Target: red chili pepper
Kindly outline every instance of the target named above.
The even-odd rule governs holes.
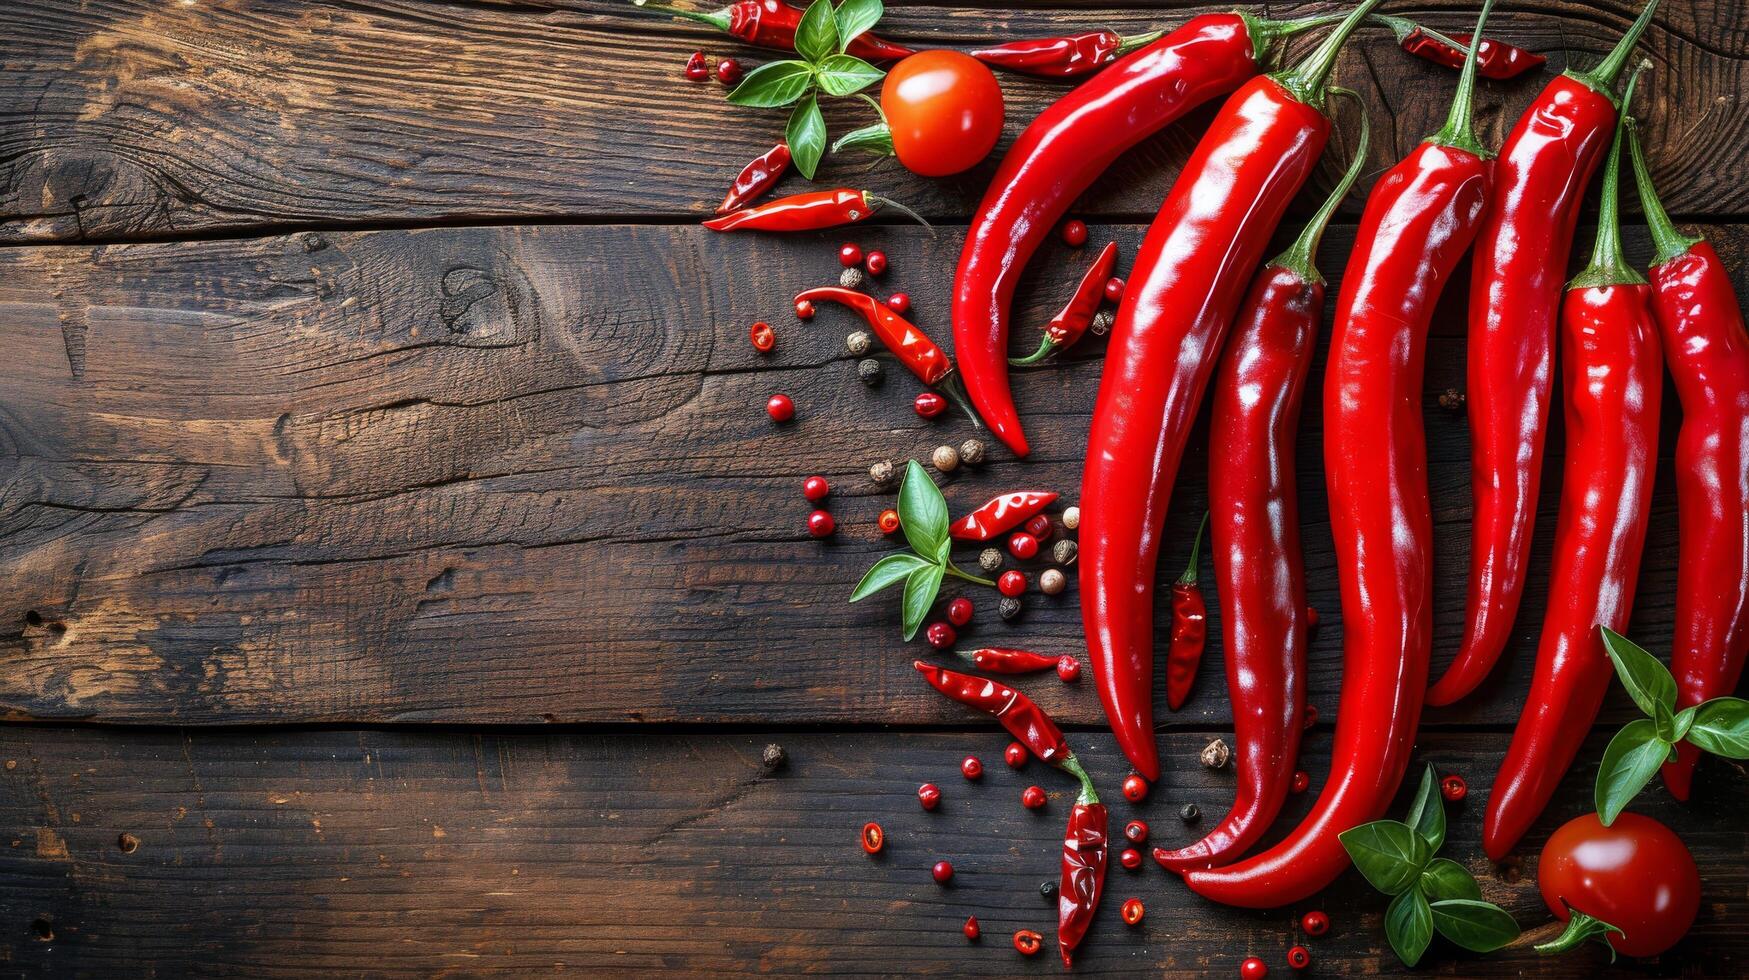
[[[1378,15],[1375,19],[1384,23],[1392,30],[1402,50],[1422,59],[1454,69],[1461,69],[1466,60],[1473,34],[1444,35],[1399,17]],[[1484,38],[1477,49],[1478,71],[1483,77],[1500,80],[1513,78],[1546,64],[1547,57],[1497,40]]]
[[[1524,590],[1540,477],[1551,389],[1555,325],[1581,197],[1597,167],[1615,121],[1614,83],[1659,2],[1652,0],[1608,57],[1591,72],[1563,74],[1544,89],[1507,137],[1498,162],[1498,186],[1475,247],[1469,309],[1467,406],[1471,433],[1473,498],[1469,582],[1463,642],[1451,665],[1427,694],[1428,705],[1448,705],[1467,695],[1485,678],[1507,643]]]
[[[1158,40],[1165,31],[1156,31],[1127,37],[1108,30],[1099,30],[1068,36],[1037,39],[1022,39],[970,52],[970,56],[990,65],[1021,73],[1044,77],[1069,78],[1091,73],[1136,49]]]
[[[1658,439],[1662,366],[1649,286],[1621,255],[1617,189],[1625,126],[1618,125],[1605,170],[1598,235],[1590,266],[1569,284],[1562,307],[1561,327],[1566,458],[1546,609],[1531,688],[1491,793],[1483,833],[1484,849],[1493,860],[1501,860],[1540,814],[1588,733],[1615,675],[1598,626],[1624,630],[1630,614],[1647,525]],[[1622,103],[1630,104],[1636,79],[1630,79]]]
[[[1206,603],[1199,586],[1197,573],[1201,546],[1209,515],[1205,512],[1187,567],[1173,585],[1172,594],[1173,618],[1167,664],[1167,697],[1169,709],[1175,711],[1182,707],[1194,684],[1207,638],[1207,614]]]
[[[1233,715],[1238,785],[1234,802],[1226,817],[1200,840],[1178,850],[1154,849],[1155,860],[1171,871],[1220,866],[1242,854],[1265,833],[1285,801],[1303,727],[1308,614],[1297,510],[1298,490],[1294,464],[1302,398],[1324,307],[1325,280],[1315,267],[1315,255],[1326,224],[1368,162],[1370,131],[1365,116],[1351,166],[1291,247],[1258,272],[1224,351],[1214,382],[1210,444],[1232,448],[1211,456],[1209,474],[1214,563],[1221,600],[1226,671]]]
[[[1324,391],[1325,470],[1344,621],[1343,677],[1330,772],[1310,813],[1284,840],[1264,852],[1223,868],[1189,871],[1184,879],[1196,893],[1231,906],[1274,907],[1301,901],[1323,889],[1351,864],[1337,834],[1384,815],[1404,775],[1418,724],[1431,649],[1432,535],[1422,411],[1425,342],[1439,294],[1476,236],[1488,199],[1493,167],[1471,124],[1475,64],[1466,64],[1444,127],[1376,181],[1360,221],[1338,297]],[[1484,4],[1476,31],[1479,36],[1493,0]]]
[[[747,231],[792,232],[824,229],[863,221],[874,215],[881,207],[890,207],[908,215],[927,227],[927,222],[915,213],[894,201],[860,190],[841,188],[792,195],[735,211],[701,222],[705,227],[718,232]]]
[[[1064,766],[1071,755],[1061,730],[1031,699],[1013,688],[998,681],[954,672],[916,660],[913,665],[936,689],[952,700],[980,710],[997,718],[1010,733],[1043,761]]]
[[[1004,157],[971,221],[956,273],[953,315],[955,349],[965,366],[970,396],[999,439],[1021,456],[1030,451],[1010,392],[1007,369],[1008,314],[1017,282],[1028,260],[1057,226],[1071,205],[1119,156],[1202,103],[1229,92],[1263,69],[1276,40],[1331,21],[1326,17],[1276,23],[1236,12],[1200,16],[1065,94],[1027,126]]]
[[[652,11],[707,24],[753,45],[794,52],[796,31],[805,11],[777,0],[744,0],[714,11],[695,11],[639,0],[631,0],[635,5]],[[913,49],[887,41],[869,33],[864,33],[853,39],[846,53],[868,60],[897,60],[914,53]]]
[[[993,673],[1011,675],[1031,673],[1054,669],[1058,666],[1059,657],[1019,649],[1005,648],[982,648],[970,651],[962,651],[958,653],[979,669]]]
[[[1160,776],[1152,723],[1153,595],[1160,527],[1186,440],[1250,275],[1287,207],[1309,176],[1328,137],[1331,121],[1325,113],[1328,74],[1342,45],[1378,0],[1364,0],[1300,67],[1286,73],[1251,80],[1228,100],[1182,170],[1140,247],[1111,336],[1086,453],[1080,539],[1081,603],[1093,674],[1118,744],[1137,770],[1152,781]]]
[[[1653,309],[1683,414],[1674,454],[1679,515],[1676,625],[1670,665],[1677,682],[1677,710],[1736,691],[1749,650],[1749,523],[1743,516],[1749,513],[1749,339],[1728,271],[1709,242],[1679,233],[1661,205],[1630,117],[1629,142],[1642,205],[1656,250],[1651,269]],[[1699,750],[1685,740],[1677,744],[1677,759],[1663,768],[1664,781],[1676,798],[1687,800]]]
[[[975,424],[981,425],[953,375],[953,364],[946,353],[919,328],[868,294],[854,290],[833,286],[816,288],[802,292],[795,297],[795,303],[822,301],[835,302],[850,308],[859,314],[885,346],[916,376],[925,383],[940,390],[960,405]]]
[[[780,142],[771,149],[749,162],[736,177],[730,189],[716,210],[718,214],[725,214],[736,210],[764,195],[781,177],[787,170],[791,161],[791,153],[786,143]]]
[[[1009,358],[1010,365],[1021,366],[1032,364],[1073,345],[1086,331],[1099,307],[1117,261],[1117,244],[1111,241],[1103,250],[1085,274],[1071,298],[1053,320],[1045,326],[1040,346],[1034,353],[1023,358]]]
[[[1109,853],[1107,808],[1100,803],[1091,783],[1082,772],[1082,790],[1071,812],[1064,838],[1058,899],[1059,907],[1058,943],[1063,965],[1071,966],[1072,952],[1082,941],[1094,917],[1100,896]]]
[[[981,541],[989,540],[1019,525],[1040,512],[1059,496],[1055,492],[1023,491],[1003,495],[992,499],[952,524],[950,528],[950,537],[960,540]]]

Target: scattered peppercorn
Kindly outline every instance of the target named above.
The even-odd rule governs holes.
[[[774,350],[776,341],[774,329],[765,321],[757,321],[751,325],[749,331],[750,341],[755,350],[761,353],[770,353]]]
[[[869,275],[880,276],[888,270],[888,260],[884,252],[877,250],[871,250],[867,254],[863,264]]]
[[[1005,596],[999,600],[998,609],[999,617],[1005,621],[1011,621],[1019,617],[1023,611],[1023,604],[1018,598]],[[1061,675],[1061,668],[1059,664],[1059,672]]]
[[[797,318],[804,321],[811,320],[815,315],[815,307],[811,300],[799,300],[795,302],[794,307]]]
[[[919,392],[914,401],[914,410],[921,418],[932,419],[944,414],[948,406],[945,397],[933,391]]]
[[[968,780],[978,780],[984,771],[981,762],[976,756],[967,756],[962,762],[960,767],[963,776]]]
[[[890,508],[882,511],[877,520],[878,528],[885,534],[891,534],[899,530],[901,525],[900,518],[896,510]]]
[[[770,743],[763,750],[761,760],[764,767],[768,770],[776,770],[782,768],[787,763],[787,753],[780,744]]]
[[[1073,564],[1078,556],[1078,545],[1074,541],[1064,538],[1055,542],[1052,548],[1051,555],[1053,561],[1058,564],[1065,565]]]
[[[1126,284],[1124,279],[1115,276],[1108,279],[1104,286],[1103,291],[1105,299],[1113,304],[1121,301]]]
[[[1014,933],[1013,942],[1014,946],[1021,954],[1029,957],[1037,954],[1042,947],[1042,935],[1034,930],[1021,929]]]
[[[871,855],[878,854],[884,846],[884,834],[879,824],[874,822],[864,824],[861,834],[861,845],[865,852]]]
[[[926,631],[926,639],[929,645],[936,649],[946,649],[954,645],[957,639],[957,635],[954,629],[949,623],[939,621],[929,625]]]
[[[1311,963],[1311,954],[1305,946],[1295,945],[1288,952],[1288,963],[1292,969],[1303,970],[1309,967]]]
[[[1066,684],[1072,684],[1081,679],[1081,662],[1067,654],[1057,658],[1057,679]]]
[[[1029,752],[1023,744],[1017,741],[1011,741],[1006,747],[1004,753],[1005,763],[1010,767],[1017,770],[1025,766],[1029,758]]]
[[[773,394],[768,400],[766,408],[769,416],[777,422],[786,422],[794,418],[794,406],[792,401],[787,395],[779,394]]]
[[[1227,744],[1221,738],[1216,738],[1207,744],[1200,754],[1199,759],[1205,767],[1216,770],[1222,769],[1227,765],[1230,758],[1230,750]]]
[[[1042,899],[1048,903],[1055,901],[1058,894],[1059,886],[1057,880],[1047,879],[1041,883],[1038,890]]]
[[[857,330],[847,335],[846,340],[846,347],[850,354],[857,357],[862,357],[868,354],[873,348],[874,338],[872,334],[866,331]]]
[[[1047,799],[1045,791],[1037,785],[1032,785],[1022,791],[1021,802],[1024,808],[1031,810],[1040,809],[1046,805]]]
[[[952,864],[944,859],[935,863],[932,868],[932,876],[935,882],[945,885],[953,879],[954,871]]]
[[[1143,861],[1143,857],[1140,851],[1134,848],[1126,848],[1119,854],[1119,863],[1126,870],[1134,871],[1141,868]]]
[[[960,460],[956,449],[951,446],[939,446],[932,452],[931,462],[939,472],[948,473],[958,468]]]
[[[809,476],[804,482],[803,489],[803,496],[810,501],[819,501],[827,497],[830,492],[829,482],[822,476]]]
[[[1066,587],[1066,577],[1062,571],[1053,568],[1045,570],[1040,574],[1039,581],[1040,591],[1047,595],[1056,595],[1062,593]]]
[[[715,75],[718,81],[725,86],[733,86],[742,78],[743,72],[739,62],[732,58],[721,60],[716,66]]]
[[[884,379],[884,367],[878,359],[868,358],[860,361],[857,368],[859,380],[865,385],[872,388],[880,385]]]
[[[1102,336],[1109,333],[1115,321],[1114,315],[1109,310],[1100,310],[1094,315],[1089,324],[1089,332],[1096,336]]]
[[[1268,967],[1261,958],[1251,957],[1244,960],[1241,965],[1240,972],[1241,980],[1263,980],[1268,974]]]
[[[935,784],[925,783],[918,787],[917,794],[921,807],[926,811],[934,811],[939,804],[941,797],[941,791]]]
[[[981,465],[986,459],[986,446],[980,439],[970,438],[961,443],[958,450],[962,463],[974,466]]]
[[[1071,530],[1077,529],[1079,525],[1080,513],[1078,506],[1068,506],[1063,512],[1061,516],[1062,522],[1065,528]]]
[[[977,941],[981,935],[981,930],[977,918],[975,916],[969,916],[962,928],[962,932],[969,941]]]
[[[1326,913],[1319,911],[1310,911],[1303,915],[1300,922],[1302,930],[1306,935],[1315,937],[1323,935],[1328,931],[1330,923]]]
[[[978,561],[981,571],[992,572],[1001,567],[1003,560],[1001,550],[994,548],[987,548],[980,552]]]
[[[1461,776],[1454,774],[1445,776],[1441,783],[1441,790],[1443,798],[1447,801],[1452,802],[1462,801],[1467,795],[1467,784]]]
[[[1124,778],[1121,788],[1122,794],[1127,801],[1134,802],[1140,802],[1148,796],[1149,787],[1147,782],[1140,774],[1132,772]]]
[[[1008,551],[1018,559],[1025,560],[1035,557],[1039,549],[1039,544],[1035,537],[1023,531],[1011,535],[1008,544]]]
[[[1029,519],[1024,526],[1024,530],[1042,542],[1049,539],[1052,535],[1054,528],[1049,516],[1041,513]]]
[[[1181,821],[1188,824],[1193,824],[1199,821],[1201,816],[1200,809],[1195,803],[1186,803],[1180,808],[1179,813]]]
[[[950,623],[957,627],[962,627],[968,624],[974,616],[974,605],[971,599],[964,597],[958,597],[951,601],[947,608],[947,616]]]
[[[885,304],[896,313],[903,315],[909,312],[911,304],[908,294],[901,292],[890,295]]]
[[[710,75],[710,71],[706,55],[701,51],[695,51],[687,60],[684,71],[685,77],[693,81],[706,81]]]
[[[1290,792],[1297,795],[1305,792],[1309,787],[1309,774],[1303,771],[1297,771],[1293,774],[1290,786]]]
[[[997,587],[1001,595],[1011,597],[1017,597],[1024,593],[1027,585],[1027,580],[1025,574],[1017,570],[1010,570],[1003,573],[997,580]]]
[[[833,534],[835,530],[835,521],[831,514],[824,510],[817,509],[809,513],[806,524],[808,532],[814,538],[824,538]]]
[[[857,244],[847,243],[840,247],[838,255],[841,265],[847,268],[859,265],[863,259],[863,251]]]
[[[1149,834],[1148,824],[1141,820],[1132,820],[1125,824],[1123,832],[1125,839],[1131,843],[1140,846],[1147,841]]]
[[[1449,388],[1439,395],[1438,401],[1439,405],[1446,410],[1455,412],[1464,409],[1466,400],[1465,394],[1454,388]]]
[[[1062,241],[1067,245],[1073,248],[1078,248],[1084,245],[1088,238],[1088,230],[1085,222],[1078,219],[1071,219],[1063,224],[1060,232]]]
[[[889,487],[893,482],[896,475],[896,468],[894,462],[887,460],[880,460],[870,466],[869,473],[872,482],[881,487]]]
[[[1125,901],[1120,910],[1122,919],[1126,925],[1133,927],[1140,924],[1143,920],[1145,913],[1145,906],[1139,898],[1132,897]]]
[[[839,283],[842,288],[854,290],[860,289],[864,282],[864,274],[860,269],[852,267],[841,270]]]

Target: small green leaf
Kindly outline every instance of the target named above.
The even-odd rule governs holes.
[[[813,0],[797,25],[794,42],[795,50],[806,60],[816,65],[830,55],[838,51],[839,39],[834,9],[830,0]]]
[[[941,565],[926,565],[915,570],[906,578],[903,596],[902,609],[903,638],[908,641],[913,638],[937,596],[946,570]]]
[[[1340,834],[1339,839],[1362,875],[1379,891],[1392,895],[1398,895],[1411,888],[1429,859],[1430,851],[1424,838],[1405,824],[1390,820],[1379,820],[1353,828]]]
[[[1457,862],[1444,858],[1433,858],[1420,874],[1419,888],[1433,901],[1460,899],[1481,899],[1481,892],[1479,886],[1470,872]]]
[[[806,178],[812,181],[820,159],[824,152],[826,140],[826,125],[815,96],[809,93],[794,109],[786,127],[786,140],[791,152],[792,160],[798,171]]]
[[[1416,797],[1409,810],[1406,822],[1427,842],[1430,854],[1438,851],[1445,838],[1446,824],[1438,776],[1432,765],[1427,764]]]
[[[835,11],[835,18],[838,40],[838,50],[843,53],[855,38],[873,27],[879,20],[884,12],[881,0],[843,0]]]
[[[1677,740],[1675,721],[1672,709],[1661,701],[1654,701],[1652,717],[1657,734],[1661,739],[1672,743]]]
[[[1685,738],[1692,726],[1699,706],[1695,706],[1683,710],[1675,715],[1673,723],[1674,733],[1673,742],[1680,741]]]
[[[895,151],[890,127],[884,122],[878,122],[868,126],[852,131],[839,138],[830,149],[835,154],[846,149],[856,149],[886,156],[894,155]]]
[[[854,603],[900,582],[918,568],[925,567],[931,564],[911,553],[898,553],[885,556],[872,565],[852,592],[849,601]]]
[[[1606,747],[1598,772],[1594,793],[1594,800],[1599,820],[1608,827],[1624,808],[1650,780],[1670,754],[1671,745],[1659,737],[1654,722],[1649,719],[1638,719],[1623,727]]]
[[[843,54],[835,54],[824,59],[818,67],[816,76],[821,89],[831,96],[849,96],[882,79],[885,72],[861,59]]]
[[[1705,702],[1694,709],[1693,725],[1687,732],[1688,741],[1707,752],[1733,759],[1749,759],[1749,701],[1732,697],[1722,697]]]
[[[1486,953],[1502,948],[1517,938],[1520,930],[1512,916],[1498,906],[1476,899],[1454,899],[1434,902],[1430,907],[1432,923],[1439,933],[1455,944],[1471,952]]]
[[[791,104],[803,97],[812,85],[813,68],[805,62],[793,60],[781,60],[767,63],[752,70],[728,95],[727,99],[731,104],[753,107],[777,107]]]
[[[923,467],[914,460],[909,460],[899,494],[897,508],[899,512],[902,529],[913,550],[921,556],[931,557],[940,555],[943,543],[949,541],[949,518],[947,505],[943,496]]]
[[[1395,953],[1406,966],[1415,967],[1431,942],[1433,928],[1432,913],[1427,899],[1416,889],[1410,889],[1398,895],[1388,906],[1385,919],[1386,936]]]
[[[1676,691],[1674,678],[1661,662],[1632,641],[1608,628],[1600,626],[1606,651],[1613,662],[1618,675],[1634,701],[1648,717],[1656,716],[1655,704],[1662,703],[1667,709],[1674,710]]]

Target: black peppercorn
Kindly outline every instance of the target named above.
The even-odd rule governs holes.
[[[999,602],[998,611],[1001,618],[1006,621],[1011,621],[1020,616],[1023,608],[1021,601],[1014,597],[1002,597]]]
[[[762,763],[766,769],[774,771],[784,766],[787,760],[787,753],[780,744],[772,743],[765,746],[762,755]]]
[[[860,361],[857,366],[858,379],[865,385],[872,388],[880,385],[884,379],[884,368],[879,360],[872,358],[867,358]]]
[[[1039,890],[1041,896],[1047,903],[1056,901],[1058,893],[1058,883],[1054,880],[1047,879],[1040,884]]]
[[[1078,555],[1078,547],[1076,542],[1065,538],[1055,542],[1052,547],[1052,558],[1058,565],[1068,565],[1073,563]]]
[[[1188,824],[1193,824],[1200,820],[1200,809],[1195,803],[1186,803],[1180,808],[1179,815],[1182,821]]]
[[[958,451],[960,459],[963,463],[974,466],[982,464],[986,457],[986,448],[984,443],[977,439],[968,439],[960,444]]]
[[[847,267],[842,270],[839,281],[841,287],[848,289],[858,289],[863,285],[864,279],[863,271],[854,267]]]

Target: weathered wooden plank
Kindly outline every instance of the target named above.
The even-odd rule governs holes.
[[[1017,927],[1054,935],[1054,908],[1040,901],[1038,883],[1054,877],[1070,782],[1036,762],[1015,773],[999,763],[1002,733],[674,737],[319,731],[250,734],[8,728],[0,735],[0,958],[11,971],[70,975],[225,973],[276,976],[578,971],[652,973],[1057,974],[1053,956],[1022,960],[1008,942]],[[1335,924],[1327,936],[1309,941],[1318,976],[1403,974],[1381,939],[1384,901],[1351,872],[1313,904],[1266,913],[1226,909],[1198,899],[1149,861],[1141,873],[1111,868],[1101,913],[1076,964],[1077,973],[1233,976],[1242,958],[1258,954],[1281,976],[1300,912],[1323,907]],[[1479,958],[1436,943],[1423,970],[1449,976],[1742,975],[1746,949],[1745,778],[1723,765],[1707,767],[1694,804],[1680,807],[1657,788],[1635,806],[1679,831],[1701,864],[1705,899],[1694,932],[1665,957],[1610,968],[1600,947],[1548,961],[1522,947]],[[1471,797],[1451,810],[1446,855],[1474,870],[1486,894],[1533,931],[1550,920],[1535,888],[1535,855],[1554,826],[1589,808],[1590,768],[1570,778],[1515,860],[1495,868],[1480,854],[1479,833],[1489,779],[1503,736],[1451,734],[1423,738],[1420,758],[1469,778]],[[1166,779],[1140,808],[1114,800],[1113,824],[1141,815],[1162,842],[1188,839],[1176,809],[1195,800],[1212,822],[1230,799],[1232,775],[1204,771],[1194,759],[1203,737],[1180,732],[1166,744]],[[1122,764],[1107,736],[1070,736],[1111,796]],[[869,861],[856,845],[859,827],[880,820],[890,840],[885,858]],[[1305,762],[1319,785],[1327,768],[1328,728],[1320,725]],[[923,780],[940,783],[945,799],[935,814],[920,811],[913,792]],[[969,750],[991,764],[977,785],[959,778],[956,763]],[[788,750],[788,768],[766,775],[760,749],[775,738]],[[1134,895],[1149,908],[1142,928],[1123,927],[1116,909]],[[1052,793],[1044,811],[1023,811],[1017,796],[1031,782]],[[956,863],[953,887],[936,887],[927,870],[938,857]],[[969,913],[979,917],[985,938],[969,945],[958,930]],[[1279,831],[1309,807],[1310,795],[1293,798]]]
[[[733,170],[781,134],[782,111],[725,111],[720,86],[687,83],[678,68],[694,47],[756,61],[770,56],[706,31],[639,14],[621,0],[547,4],[425,4],[402,0],[351,2],[235,0],[195,5],[132,0],[27,0],[0,7],[0,105],[14,107],[0,117],[0,241],[162,238],[310,223],[373,225],[579,217],[696,217],[714,205]],[[1661,68],[1640,90],[1657,169],[1676,211],[1729,216],[1749,212],[1749,175],[1742,152],[1749,112],[1736,96],[1749,82],[1749,11],[1737,3],[1701,0],[1662,9],[1644,47]],[[894,4],[888,32],[918,44],[963,44],[1098,25],[1137,32],[1216,7],[1160,0],[1119,8],[1078,2],[1055,9]],[[1381,135],[1374,153],[1381,168],[1439,126],[1454,76],[1395,51],[1388,33],[1372,31],[1339,69],[1342,81],[1365,90]],[[1493,20],[1500,34],[1552,55],[1552,68],[1588,63],[1606,51],[1632,14],[1632,4],[1541,0],[1501,9]],[[1201,124],[1194,121],[1132,151],[1082,203],[1089,215],[1151,215]],[[995,164],[934,183],[858,160],[829,167],[827,178],[868,184],[942,219],[969,214]],[[1485,86],[1480,113],[1489,139],[1498,139],[1541,84],[1531,79]],[[1064,89],[1061,84],[1006,76],[1009,138]],[[1403,11],[1450,32],[1471,22],[1473,3]],[[833,111],[835,131],[863,123],[859,102]],[[1272,5],[1277,16],[1330,11],[1333,3]]]
[[[873,520],[892,500],[865,479],[872,460],[916,456],[974,434],[962,417],[925,423],[908,408],[918,384],[891,364],[884,389],[864,390],[841,343],[853,320],[832,308],[805,327],[789,316],[787,296],[836,275],[835,234],[780,241],[667,226],[498,228],[318,235],[182,244],[0,250],[0,341],[11,361],[0,404],[0,712],[18,718],[193,723],[293,721],[602,722],[942,722],[955,716],[911,678],[893,597],[843,603],[862,570],[888,549]],[[1061,366],[1022,372],[1018,387],[1039,451],[1023,464],[993,449],[991,462],[945,481],[955,508],[1027,484],[1074,493],[1100,368],[1096,342]],[[1463,386],[1461,298],[1443,306],[1429,358],[1427,413],[1439,566],[1436,632],[1442,660],[1461,626],[1469,499],[1466,420],[1437,406],[1435,393]],[[1299,460],[1312,598],[1327,621],[1312,650],[1311,698],[1327,714],[1340,686],[1340,621],[1322,488],[1317,398],[1311,400]],[[941,332],[957,232],[882,226],[854,237],[893,256],[883,288],[910,291],[919,323]],[[1661,474],[1634,633],[1660,650],[1670,629],[1675,570],[1673,481]],[[1023,642],[1059,652],[1080,649],[1074,587],[1056,599],[1035,595],[1019,624],[1001,624],[988,591],[964,643]],[[1525,690],[1546,581],[1533,576],[1516,647],[1483,698],[1432,716],[1434,722],[1511,723]],[[1197,437],[1184,466],[1161,566],[1180,568],[1203,505],[1206,439]],[[1022,324],[1043,323],[1088,258],[1050,245],[1020,300]],[[839,535],[825,544],[805,537],[800,480],[816,471],[832,479]],[[1170,722],[1206,726],[1227,720],[1217,641],[1203,693]],[[1049,684],[1040,697],[1068,719],[1098,723],[1093,692]],[[746,324],[763,316],[778,325],[780,351],[766,362],[745,341]],[[1551,458],[1536,555],[1548,555],[1559,467]],[[761,407],[779,389],[796,398],[798,422],[778,428]],[[1747,236],[1739,226],[1710,229],[1739,270]],[[1336,228],[1323,263],[1335,275],[1353,231]],[[1126,260],[1140,227],[1096,228],[1123,243]]]

